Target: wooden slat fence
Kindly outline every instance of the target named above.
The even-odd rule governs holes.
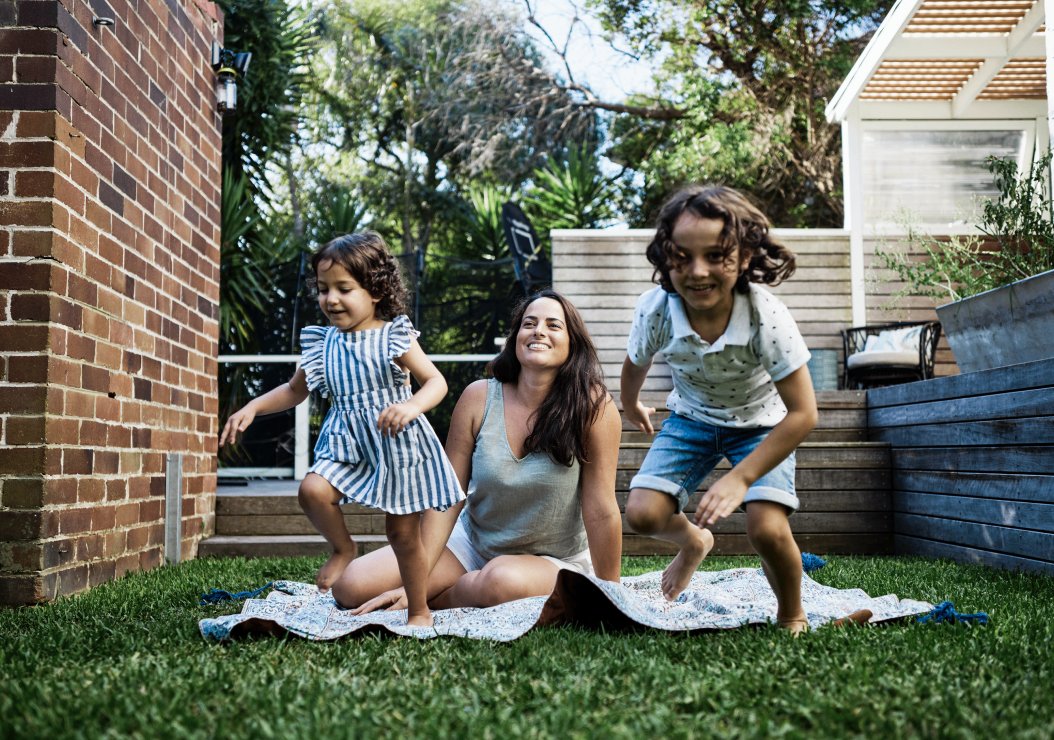
[[[916,554],[1054,573],[1054,359],[868,391],[868,419],[872,439],[892,444],[894,546],[897,553]]]

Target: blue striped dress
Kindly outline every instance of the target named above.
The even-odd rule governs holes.
[[[466,497],[438,438],[423,414],[394,437],[380,434],[377,417],[385,407],[409,400],[412,394],[407,373],[393,361],[407,352],[416,333],[407,317],[402,314],[380,328],[342,333],[334,327],[305,327],[301,333],[302,366],[310,390],[317,390],[332,403],[314,449],[314,463],[309,471],[322,476],[343,495],[341,503],[358,503],[395,514],[407,514],[429,509],[445,510]]]

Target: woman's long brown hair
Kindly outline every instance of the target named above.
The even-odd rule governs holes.
[[[488,367],[495,378],[502,383],[517,383],[522,368],[516,354],[516,339],[528,306],[538,299],[547,298],[557,301],[564,310],[569,341],[569,358],[559,370],[549,394],[533,416],[533,424],[524,446],[526,452],[543,451],[556,462],[570,467],[576,458],[580,463],[588,462],[585,440],[589,429],[598,417],[608,397],[597,352],[582,318],[570,301],[556,291],[546,289],[529,296],[518,304],[513,311],[509,334],[501,351]]]

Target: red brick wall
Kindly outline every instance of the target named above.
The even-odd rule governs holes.
[[[202,536],[212,533],[215,491],[216,363],[219,280],[220,120],[214,111],[213,73],[209,65],[209,45],[223,33],[217,6],[204,0],[32,0],[0,3],[0,527],[0,604],[32,603],[79,591],[130,571],[154,567],[163,561],[165,458],[167,452],[184,453],[182,556],[192,557]],[[92,15],[113,17],[115,27],[94,27]]]

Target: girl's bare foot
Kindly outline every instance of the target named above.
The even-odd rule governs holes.
[[[423,614],[408,615],[407,620],[407,624],[411,626],[430,627],[434,626],[433,618],[431,612],[428,611]]]
[[[714,538],[710,529],[696,529],[697,534],[692,542],[682,547],[679,552],[664,571],[661,580],[662,591],[666,599],[672,601],[676,599],[688,585],[693,575],[714,545]]]
[[[316,576],[316,585],[321,592],[328,592],[333,585],[357,554],[357,546],[352,540],[349,546],[335,551],[319,570]]]
[[[810,627],[807,619],[803,613],[796,617],[787,619],[781,618],[777,616],[777,623],[780,628],[788,631],[792,636],[796,638],[809,631]]]

